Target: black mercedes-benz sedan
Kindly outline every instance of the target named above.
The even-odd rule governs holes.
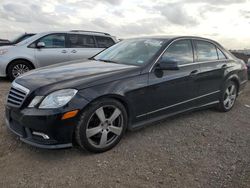
[[[105,50],[85,62],[80,61],[39,69],[29,72],[18,78],[13,82],[8,97],[6,107],[6,123],[10,130],[19,136],[22,141],[41,148],[62,148],[71,147],[74,143],[91,152],[103,152],[112,148],[119,142],[127,129],[131,130],[173,115],[202,108],[216,107],[220,111],[227,112],[233,107],[237,97],[247,83],[247,66],[216,42],[208,39],[196,37],[147,37],[124,40]]]

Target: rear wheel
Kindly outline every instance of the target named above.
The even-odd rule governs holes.
[[[230,111],[233,107],[235,103],[237,96],[237,91],[238,89],[236,83],[232,81],[230,81],[226,83],[221,96],[220,101],[218,108],[221,111],[225,112]]]
[[[29,62],[22,60],[17,60],[19,61],[15,61],[10,64],[7,69],[7,75],[11,81],[12,81],[19,76],[33,69],[33,67]]]
[[[127,127],[127,113],[123,105],[119,102],[115,100],[111,99],[103,99],[98,101],[97,101],[90,105],[90,107],[85,110],[82,115],[80,120],[77,125],[75,134],[77,143],[83,148],[84,148],[91,152],[103,152],[108,150],[112,148],[119,143]]]

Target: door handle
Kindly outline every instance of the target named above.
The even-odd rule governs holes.
[[[61,53],[67,53],[67,51],[66,50],[62,50]]]
[[[71,53],[76,53],[77,51],[76,50],[72,50]]]
[[[192,77],[196,76],[199,72],[198,70],[193,70],[190,74],[189,76]]]
[[[227,68],[227,64],[223,64],[221,68],[223,69]]]

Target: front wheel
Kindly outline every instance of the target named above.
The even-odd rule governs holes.
[[[220,102],[218,108],[221,111],[225,112],[230,111],[233,107],[235,103],[237,96],[237,86],[235,82],[231,81],[230,81],[226,83],[221,96],[220,98]]]
[[[18,60],[14,62],[13,62],[8,66],[7,71],[7,75],[11,81],[12,81],[19,76],[33,69],[32,65],[26,61],[22,60]]]
[[[127,127],[127,114],[126,110],[123,105],[119,102],[113,99],[102,99],[91,104],[83,113],[77,125],[75,134],[77,143],[83,148],[91,152],[103,152],[108,150],[112,148],[119,143]]]

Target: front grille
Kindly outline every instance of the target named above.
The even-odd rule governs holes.
[[[10,106],[17,107],[21,107],[21,106],[25,100],[30,91],[26,88],[14,82],[13,82],[8,96],[7,103]]]

